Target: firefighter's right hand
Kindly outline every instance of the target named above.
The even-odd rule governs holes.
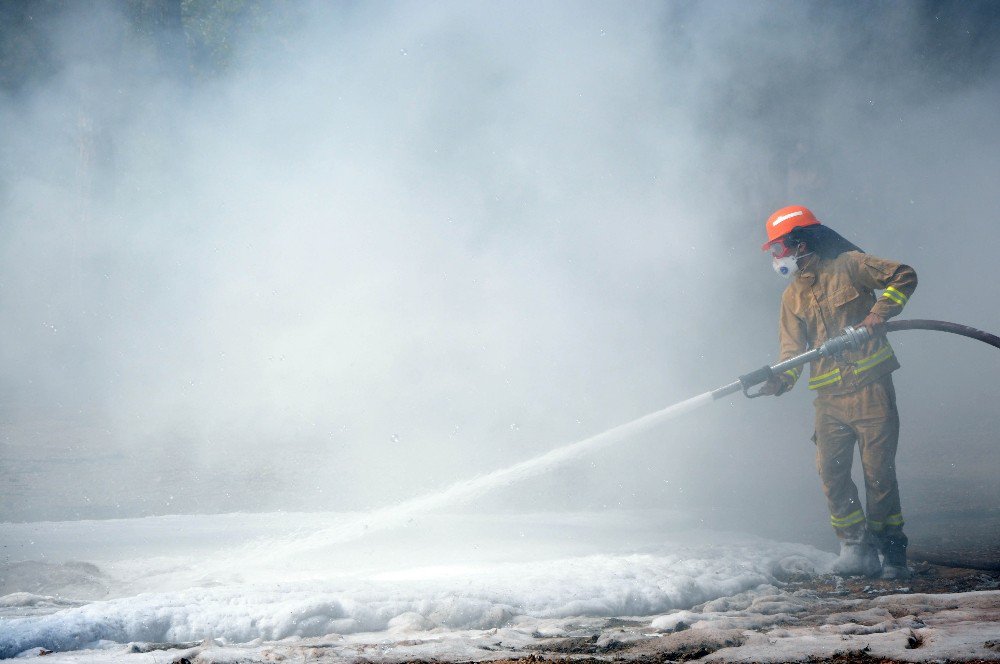
[[[761,396],[780,396],[789,390],[791,386],[781,375],[773,375],[763,384],[758,393]]]

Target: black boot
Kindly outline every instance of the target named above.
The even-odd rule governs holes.
[[[883,558],[882,578],[889,580],[905,579],[910,577],[910,573],[907,566],[907,550],[908,540],[900,527],[888,527],[881,535],[879,545]]]

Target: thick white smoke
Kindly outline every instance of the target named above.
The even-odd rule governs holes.
[[[354,7],[321,3],[284,15],[278,7],[233,31],[231,63],[218,75],[190,76],[187,61],[165,68],[123,13],[72,9],[46,26],[53,73],[1,98],[0,270],[4,519],[20,519],[271,508],[347,509],[382,505],[538,454],[721,384],[773,358],[779,284],[759,250],[762,218],[779,205],[802,202],[866,250],[915,265],[922,281],[908,313],[1000,329],[987,287],[997,199],[996,109],[1000,100],[995,48],[963,24],[978,14],[955,7],[938,19],[925,4],[855,8],[802,3],[676,4],[367,4]],[[726,523],[775,529],[777,521],[822,523],[824,508],[810,460],[811,410],[804,390],[778,401],[725,404],[488,504],[574,506],[674,504]],[[905,431],[900,460],[905,500],[923,501],[920,479],[977,477],[992,429],[990,351],[957,342],[913,336],[897,343],[905,368],[897,377]],[[946,438],[958,471],[933,469]],[[776,501],[750,521],[745,506],[758,498]],[[980,506],[992,496],[983,487],[963,497]]]

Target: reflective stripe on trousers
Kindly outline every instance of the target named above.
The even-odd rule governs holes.
[[[905,524],[901,513],[889,515],[884,521],[878,521],[870,519],[867,521],[868,529],[873,532],[881,532],[887,527],[901,527]]]

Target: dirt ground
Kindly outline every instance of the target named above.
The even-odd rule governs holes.
[[[606,636],[587,638],[568,638],[541,640],[533,646],[531,653],[521,658],[505,658],[488,661],[498,664],[534,664],[552,662],[572,662],[578,664],[621,662],[640,664],[663,664],[667,662],[696,662],[719,649],[742,645],[744,638],[742,629],[721,630],[710,638],[694,634],[703,630],[675,631],[655,639],[627,641],[608,640]],[[872,599],[880,595],[957,593],[1000,589],[1000,571],[941,566],[926,562],[911,564],[914,574],[906,581],[886,581],[861,578],[845,579],[830,576],[782,579],[788,591],[808,591],[822,597],[842,599]],[[859,649],[835,652],[829,656],[790,660],[795,662],[847,664],[896,664],[905,661],[871,655],[866,646]],[[998,623],[996,642],[986,642],[987,649],[998,651],[995,659],[938,660],[946,664],[960,661],[966,664],[995,664],[1000,658],[1000,623]],[[609,619],[604,631],[616,628],[634,629],[638,626],[627,620]],[[408,660],[408,664],[437,664],[426,660]],[[920,648],[919,644],[906,647]]]
[[[860,577],[843,579],[831,576],[797,579],[782,579],[797,589],[810,589],[821,595],[862,598],[877,594],[928,593],[950,593],[1000,589],[1000,570],[987,570],[937,565],[926,561],[918,561],[909,565],[914,574],[906,581],[885,581]]]

